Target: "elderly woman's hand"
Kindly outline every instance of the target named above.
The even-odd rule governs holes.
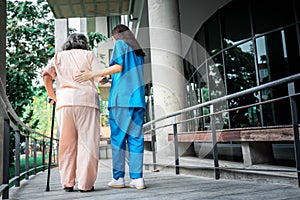
[[[88,80],[93,78],[93,72],[84,70],[82,71],[78,74],[74,76],[74,80],[77,82],[82,83],[80,82],[84,82]]]

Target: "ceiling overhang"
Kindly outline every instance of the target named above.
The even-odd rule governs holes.
[[[56,19],[63,18],[88,17],[106,16],[110,16],[127,15],[129,12],[131,1],[132,0],[47,0]]]

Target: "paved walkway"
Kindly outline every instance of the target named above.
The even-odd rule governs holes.
[[[286,199],[290,200],[295,199],[300,200],[300,189],[295,186],[287,185],[269,184],[245,182],[235,180],[231,181],[227,180],[215,180],[212,178],[203,178],[198,176],[182,175],[177,175],[167,172],[153,172],[149,170],[145,170],[144,176],[147,187],[144,191],[131,188],[114,189],[107,187],[107,183],[111,180],[111,159],[101,159],[99,167],[99,173],[95,187],[95,191],[87,193],[80,193],[77,189],[73,192],[69,193],[64,191],[59,184],[59,175],[57,167],[51,170],[50,192],[46,192],[47,171],[41,173],[35,176],[31,176],[29,181],[22,181],[20,188],[12,188],[10,191],[10,199],[15,200],[38,200],[87,199],[94,200],[141,199],[175,200],[186,199],[192,200],[219,199],[225,200],[230,199],[257,200],[261,199],[268,200]],[[129,180],[126,176],[126,183],[128,184]]]

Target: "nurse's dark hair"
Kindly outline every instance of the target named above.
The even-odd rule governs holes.
[[[68,38],[66,42],[63,44],[63,48],[61,49],[65,50],[78,49],[89,50],[87,37],[83,34],[76,33],[72,33]]]
[[[145,54],[141,47],[140,46],[138,42],[133,34],[127,26],[122,24],[119,24],[113,28],[112,32],[112,36],[113,36],[115,40],[124,40],[134,51],[137,56],[145,56]]]

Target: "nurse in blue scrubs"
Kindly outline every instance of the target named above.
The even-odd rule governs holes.
[[[122,24],[118,24],[112,31],[114,46],[110,63],[110,67],[100,73],[94,72],[84,72],[76,76],[75,80],[81,82],[98,76],[103,77],[111,74],[112,82],[108,104],[111,133],[112,156],[113,174],[113,178],[108,184],[109,187],[117,188],[121,188],[125,187],[125,163],[126,151],[128,152],[129,168],[129,174],[130,180],[129,187],[133,187],[139,189],[145,189],[145,183],[143,177],[144,134],[143,127],[142,129],[145,110],[144,69],[143,71],[145,54],[133,34],[128,27]]]

